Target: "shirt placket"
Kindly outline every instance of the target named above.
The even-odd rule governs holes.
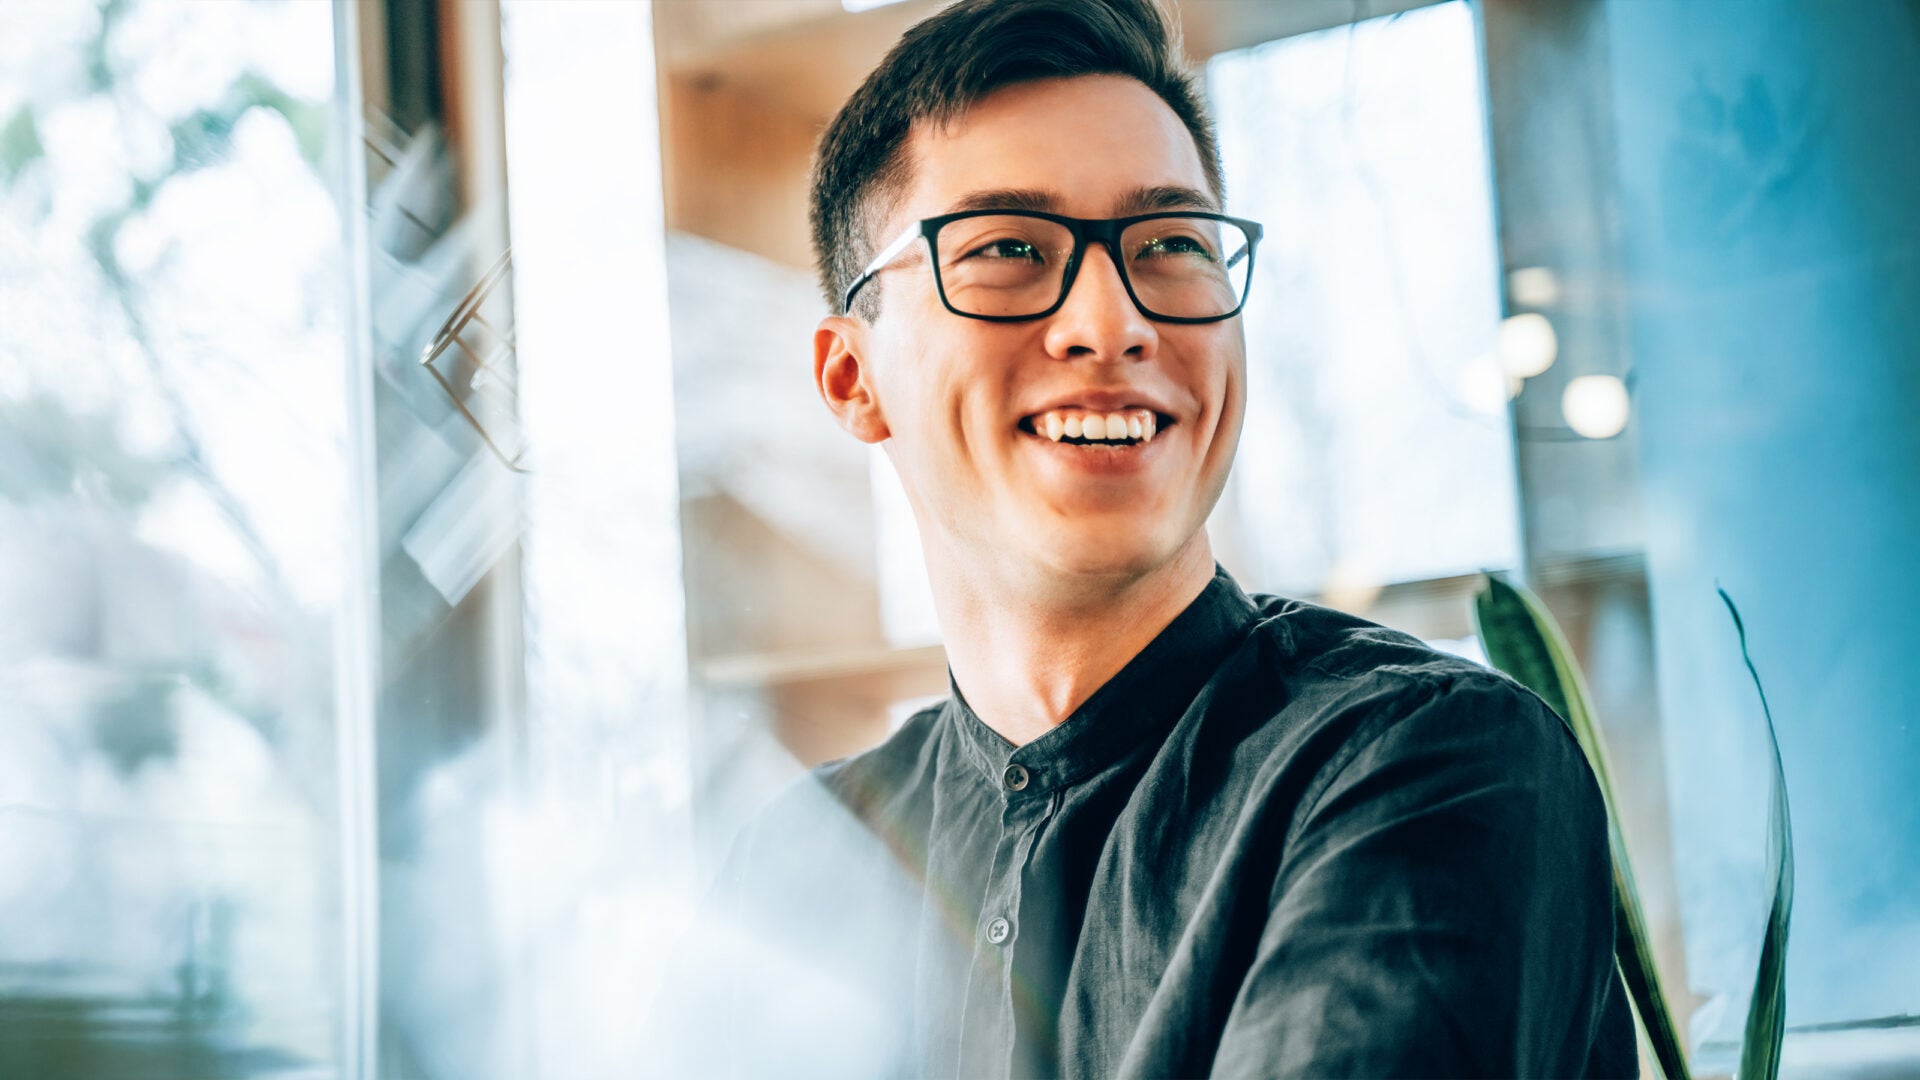
[[[1051,811],[1051,799],[1038,787],[1036,775],[1024,765],[1010,762],[999,777],[1003,804],[1001,829],[974,938],[973,962],[965,1004],[958,1076],[1003,1077],[1011,1075],[1016,1037],[1014,995],[1015,961],[1021,930],[1018,923],[1024,880],[1034,844]]]

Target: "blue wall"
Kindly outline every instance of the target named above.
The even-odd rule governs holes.
[[[1608,13],[1638,431],[1641,443],[1649,569],[1689,970],[1696,988],[1732,993],[1725,1016],[1696,1033],[1710,1039],[1738,1038],[1763,912],[1764,770],[1760,711],[1714,583],[1723,583],[1741,605],[1779,727],[1796,828],[1799,875],[1789,979],[1791,1025],[1920,1012],[1920,693],[1920,220],[1920,3],[1752,0],[1709,3],[1615,0]]]

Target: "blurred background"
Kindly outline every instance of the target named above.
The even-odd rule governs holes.
[[[947,684],[913,523],[884,457],[841,434],[812,392],[810,331],[824,309],[809,271],[804,177],[818,130],[901,31],[939,4],[874,0],[0,0],[0,1076],[17,1077],[509,1078],[627,1076],[648,1054],[640,1028],[665,958],[737,823],[807,766],[870,746]],[[1468,607],[1480,570],[1510,570],[1543,594],[1580,653],[1611,740],[1630,846],[1701,1073],[1735,1060],[1765,912],[1766,747],[1759,707],[1716,585],[1739,602],[1779,728],[1798,841],[1785,1074],[1828,1077],[1920,1076],[1920,628],[1920,141],[1920,6],[1896,0],[1181,1],[1185,41],[1219,121],[1232,210],[1267,226],[1248,312],[1251,408],[1236,473],[1210,527],[1220,559],[1247,587],[1340,606],[1478,658]]]

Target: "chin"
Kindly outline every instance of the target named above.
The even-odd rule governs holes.
[[[1039,561],[1053,572],[1064,575],[1110,578],[1142,577],[1164,566],[1176,557],[1183,545],[1172,540],[1135,534],[1117,535],[1103,531],[1088,530],[1088,535],[1074,536],[1054,535],[1039,556]]]

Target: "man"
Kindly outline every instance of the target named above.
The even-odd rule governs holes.
[[[951,700],[915,716],[879,749],[821,769],[744,831],[723,873],[698,974],[670,989],[702,1047],[674,1067],[752,1075],[1073,1076],[1628,1075],[1636,1070],[1628,1009],[1613,965],[1607,841],[1600,797],[1572,735],[1539,701],[1500,676],[1358,619],[1303,603],[1246,595],[1214,562],[1203,525],[1226,481],[1245,410],[1244,301],[1260,227],[1227,217],[1211,127],[1152,0],[962,0],[910,30],[824,133],[814,176],[813,225],[830,315],[815,334],[817,389],[844,429],[889,453],[917,516],[954,686]]]

